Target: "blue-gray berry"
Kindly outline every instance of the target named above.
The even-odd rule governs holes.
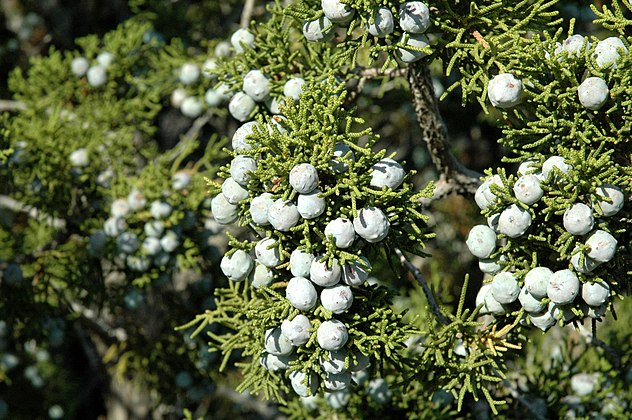
[[[400,16],[399,23],[402,30],[409,33],[422,33],[427,31],[431,24],[430,17],[430,12],[428,7],[423,1],[409,1],[401,5],[399,10]]]
[[[492,295],[496,301],[502,304],[509,304],[515,301],[518,297],[521,290],[515,277],[512,273],[506,272],[502,272],[495,275],[491,284],[491,291]]]
[[[348,332],[346,326],[341,321],[334,319],[331,320],[323,321],[317,329],[317,339],[319,346],[325,350],[334,351],[341,349],[346,343],[348,339]]]
[[[475,256],[482,259],[487,258],[493,253],[496,247],[496,234],[490,227],[483,225],[477,225],[472,228],[469,233],[466,242],[466,244],[471,253]]]
[[[563,305],[572,303],[575,298],[578,294],[580,289],[580,283],[576,274],[570,270],[567,269],[554,272],[549,281],[547,288],[547,295],[551,300],[555,304]]]
[[[297,209],[302,218],[309,219],[313,219],[321,215],[325,211],[326,207],[326,202],[325,198],[319,196],[323,193],[320,189],[316,189],[311,192],[306,194],[299,194],[297,201]]]
[[[314,307],[318,299],[318,294],[312,282],[306,278],[297,276],[292,278],[288,283],[286,289],[286,298],[290,303],[291,305],[300,310],[307,311]]]

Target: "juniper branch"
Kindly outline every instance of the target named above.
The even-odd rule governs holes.
[[[430,306],[432,312],[435,316],[442,324],[446,325],[451,324],[441,311],[430,287],[426,279],[417,267],[412,264],[406,257],[400,249],[395,248],[395,252],[400,259],[400,263],[414,276],[418,283],[422,288]]]
[[[480,183],[481,174],[463,166],[451,152],[447,129],[439,111],[438,102],[433,90],[431,77],[428,67],[422,64],[414,64],[409,68],[408,77],[413,98],[413,105],[422,133],[422,139],[426,144],[432,160],[439,174],[439,178],[433,200],[439,199],[451,193],[464,194],[474,194]]]

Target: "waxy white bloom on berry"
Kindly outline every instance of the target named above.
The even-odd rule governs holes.
[[[484,297],[484,309],[486,309],[486,312],[496,315],[501,315],[506,313],[507,309],[504,304],[497,301],[492,292],[491,285],[490,283],[490,287]]]
[[[534,159],[527,159],[521,163],[518,168],[517,173],[518,175],[522,176],[530,174],[536,175],[537,177],[538,165],[538,161]]]
[[[547,290],[550,278],[553,274],[553,271],[546,267],[535,267],[528,272],[525,276],[524,281],[525,286],[528,292],[536,298],[540,299],[547,296]]]
[[[75,76],[81,77],[85,75],[88,70],[90,66],[89,61],[84,57],[75,57],[71,62],[71,71]]]
[[[267,370],[271,372],[275,372],[281,370],[286,370],[290,367],[289,363],[292,357],[284,356],[278,356],[270,353],[266,353],[260,356],[260,364]]]
[[[184,116],[191,118],[196,118],[201,115],[203,111],[203,107],[201,101],[196,97],[187,97],[181,102],[180,110]]]
[[[597,261],[580,252],[575,252],[571,257],[571,263],[576,271],[580,273],[586,274],[590,273],[602,263]]]
[[[288,283],[286,290],[286,298],[290,303],[291,305],[300,310],[306,311],[309,310],[315,306],[318,298],[318,294],[312,282],[306,278],[297,276],[292,278]]]
[[[127,203],[131,211],[137,211],[145,207],[147,201],[144,195],[141,191],[137,189],[133,189],[127,196]]]
[[[331,351],[325,356],[321,356],[320,361],[320,365],[324,372],[331,374],[336,374],[341,373],[347,370],[345,367],[345,361],[347,354],[347,350],[344,348],[336,351]]]
[[[257,261],[262,264],[268,267],[272,268],[278,265],[281,261],[279,250],[277,244],[275,246],[276,240],[272,238],[264,238],[257,243],[255,247],[255,253]]]
[[[115,58],[113,54],[109,52],[105,51],[103,51],[97,55],[96,60],[99,65],[105,68],[109,67],[113,62]]]
[[[565,229],[570,233],[574,235],[583,235],[592,230],[594,223],[594,219],[592,209],[583,203],[575,203],[565,211],[563,218],[563,224]]]
[[[290,269],[291,273],[295,276],[309,278],[311,265],[314,259],[314,255],[306,252],[299,249],[295,249],[290,256]]]
[[[175,250],[179,245],[179,241],[178,236],[174,231],[169,230],[165,234],[160,240],[161,247],[165,252],[169,253]]]
[[[579,293],[580,285],[579,279],[575,273],[567,269],[557,271],[550,277],[547,289],[547,295],[551,300],[555,304],[563,305],[572,303],[575,298]]]
[[[572,165],[566,163],[564,158],[560,156],[552,156],[545,161],[542,166],[542,174],[543,180],[547,180],[550,175],[554,173],[554,168],[556,168],[562,172],[562,173],[567,174],[573,168]],[[557,181],[558,179],[554,177],[553,180]]]
[[[259,70],[250,70],[244,77],[242,90],[254,100],[258,102],[264,101],[269,96],[270,90],[270,82],[268,77]]]
[[[220,267],[222,271],[228,279],[238,282],[244,280],[248,275],[252,269],[254,264],[252,257],[249,254],[242,250],[236,250],[235,252],[229,255],[224,255],[220,263]]]
[[[303,34],[308,41],[328,41],[334,36],[336,27],[333,24],[330,19],[325,16],[323,16],[317,20],[309,21],[304,21],[302,28]]]
[[[320,298],[322,306],[335,314],[339,314],[345,312],[352,306],[353,300],[353,295],[350,287],[339,284],[328,288],[325,288],[321,291]]]
[[[246,187],[248,182],[251,178],[253,173],[257,170],[257,165],[255,160],[249,156],[243,155],[238,155],[232,159],[230,166],[230,173],[232,178],[239,184]]]
[[[529,319],[534,326],[544,331],[556,324],[556,320],[553,316],[551,312],[546,310],[539,314],[529,315]]]
[[[266,331],[264,341],[265,350],[269,353],[279,356],[283,356],[288,355],[293,351],[293,347],[291,343],[285,335],[283,335],[281,328],[277,327],[278,328],[271,328]]]
[[[180,108],[182,104],[182,103],[188,96],[187,92],[185,89],[181,88],[176,88],[172,93],[170,98],[171,104],[174,108]]]
[[[343,265],[341,278],[344,283],[350,286],[358,286],[364,283],[367,279],[372,268],[372,267],[369,261],[366,257],[360,257],[361,261],[356,261],[347,263]]]
[[[375,10],[372,17],[373,19],[373,23],[367,23],[367,28],[369,33],[374,36],[379,37],[383,37],[393,32],[394,28],[394,20],[393,15],[389,9],[382,7]]]
[[[483,225],[477,225],[472,228],[469,233],[466,242],[467,247],[473,255],[479,258],[487,258],[492,254],[496,247],[496,234],[490,227]]]
[[[590,234],[586,241],[586,245],[590,246],[590,250],[587,255],[591,258],[599,262],[608,262],[613,258],[616,251],[617,241],[612,235],[605,231],[601,230],[597,230]]]
[[[204,99],[206,103],[206,104],[210,106],[211,107],[216,107],[220,105],[225,99],[217,90],[210,88],[205,92]]]
[[[117,218],[122,218],[127,216],[130,212],[130,207],[127,198],[118,198],[112,202],[111,206],[110,211],[111,216]]]
[[[347,248],[352,245],[356,237],[353,225],[349,219],[343,218],[338,218],[329,222],[326,226],[324,232],[326,237],[332,236],[336,247],[341,248]]]
[[[274,280],[275,276],[274,271],[262,264],[257,263],[254,269],[251,274],[251,283],[253,287],[258,289],[264,287],[269,287]]]
[[[355,11],[347,4],[342,3],[340,0],[321,0],[321,7],[325,16],[335,23],[347,23],[353,18]]]
[[[70,162],[73,167],[84,167],[88,166],[90,162],[87,149],[83,148],[80,148],[73,151],[69,156]]]
[[[324,379],[323,384],[325,388],[331,391],[340,391],[346,389],[350,385],[351,381],[351,372],[346,372],[334,374],[327,374]]]
[[[529,205],[535,203],[542,197],[544,192],[541,187],[539,178],[536,175],[530,174],[521,176],[516,182],[513,188],[514,193],[517,199],[523,203]]]
[[[163,219],[169,216],[172,211],[172,207],[168,203],[158,200],[156,200],[151,203],[150,208],[150,213],[154,219]]]
[[[575,316],[574,312],[571,310],[570,306],[556,304],[553,302],[549,302],[547,309],[555,320],[562,320],[563,322],[567,322],[573,319]]]
[[[522,98],[523,85],[521,80],[516,78],[513,74],[507,73],[501,73],[491,79],[488,84],[488,94],[490,101],[494,107],[505,109],[513,107],[517,105],[521,102]]]
[[[107,71],[103,66],[97,65],[89,68],[86,75],[89,85],[93,87],[99,87],[103,85],[107,82]]]
[[[231,51],[230,50],[231,45],[229,42],[225,41],[221,41],[215,46],[214,51],[214,55],[217,57],[226,57],[230,56]]]
[[[326,350],[333,351],[341,349],[346,343],[348,339],[348,334],[346,326],[341,321],[334,319],[322,322],[317,331],[317,340],[320,347]]]
[[[229,111],[232,116],[236,119],[241,122],[247,121],[252,113],[256,107],[256,103],[250,96],[243,92],[237,92],[231,99],[229,103]]]
[[[371,243],[376,243],[386,238],[389,232],[390,224],[385,214],[379,208],[373,207],[367,207],[358,211],[358,216],[353,221],[354,229],[359,236]]]
[[[334,145],[334,159],[330,160],[330,168],[336,173],[342,173],[346,172],[349,168],[348,161],[355,162],[355,156],[351,148],[346,144],[341,142]]]
[[[536,297],[529,292],[526,286],[523,286],[518,297],[520,303],[525,310],[525,311],[533,313],[538,313],[542,311],[547,306],[543,303],[541,303],[541,299]]]
[[[109,217],[104,223],[104,231],[106,235],[112,237],[116,237],[120,235],[127,227],[125,220],[121,217]]]
[[[480,209],[483,210],[489,207],[497,198],[495,194],[491,188],[492,184],[502,188],[504,187],[502,180],[499,175],[493,175],[482,183],[477,189],[475,196],[475,200]]]
[[[161,237],[164,231],[164,227],[163,223],[157,220],[151,220],[144,224],[144,231],[146,236],[158,238]]]
[[[594,53],[594,57],[599,67],[608,67],[612,66],[617,67],[616,63],[620,57],[621,53],[627,54],[628,50],[622,40],[616,37],[609,37],[599,42],[595,48]]]
[[[313,395],[317,392],[319,382],[318,377],[314,372],[309,372],[309,375],[304,372],[296,370],[291,372],[288,376],[291,382],[292,387],[296,394],[302,397],[307,397]]]
[[[400,6],[399,13],[400,11],[400,17],[399,22],[402,30],[409,33],[423,33],[429,28],[431,23],[430,18],[430,13],[429,9],[425,3],[420,1],[409,1]]]
[[[303,78],[295,77],[288,80],[284,85],[283,92],[284,96],[293,98],[294,101],[298,101],[300,96],[303,91],[303,87],[306,82]]]
[[[219,223],[225,225],[230,224],[237,220],[239,215],[238,210],[238,206],[229,203],[224,195],[220,193],[212,199],[211,204],[211,211],[215,220]]]
[[[187,188],[190,184],[192,179],[191,174],[187,171],[180,171],[173,174],[172,179],[172,186],[174,190],[178,191]]]
[[[426,35],[422,34],[407,33],[405,32],[399,42],[399,46],[397,52],[401,61],[408,64],[419,60],[427,55],[426,53],[418,50],[411,49],[410,47],[422,49],[427,47],[430,45],[430,41]]]
[[[297,224],[300,218],[300,215],[295,205],[289,201],[285,201],[281,199],[277,199],[268,207],[268,222],[276,229],[284,232],[288,231]]]
[[[268,210],[270,206],[274,203],[273,195],[269,193],[264,193],[260,195],[255,197],[251,200],[250,207],[249,211],[252,218],[253,222],[263,226],[269,224],[268,215]]]
[[[582,285],[582,298],[588,305],[593,306],[599,306],[605,303],[608,299],[610,295],[610,289],[609,285],[605,282],[587,282]]]
[[[315,167],[308,163],[301,163],[292,168],[289,175],[289,181],[294,190],[301,194],[306,194],[311,192],[318,187],[319,178],[318,173]]]
[[[394,160],[389,158],[384,158],[372,166],[371,178],[370,185],[379,188],[385,187],[395,189],[401,185],[404,179],[406,173],[400,164]]]
[[[498,221],[498,226],[499,232],[508,236],[508,237],[515,238],[523,235],[530,226],[532,221],[531,213],[515,204],[513,204],[502,212]]]
[[[142,244],[142,250],[148,255],[155,255],[162,250],[159,239],[155,237],[146,237]]]
[[[179,79],[183,84],[188,85],[195,83],[199,80],[200,73],[200,69],[196,64],[192,63],[185,63],[180,67],[178,75]]]
[[[310,320],[304,314],[298,314],[291,320],[287,319],[282,322],[281,329],[283,334],[290,342],[294,346],[300,346],[306,344],[311,336],[311,332],[309,331],[312,327]]]
[[[580,56],[583,50],[589,50],[591,45],[590,41],[589,41],[581,35],[576,34],[569,37],[565,40],[563,42],[559,48],[559,52],[565,51],[570,55]]]
[[[502,304],[509,304],[515,301],[518,297],[520,293],[520,289],[517,280],[513,274],[508,272],[502,272],[495,275],[491,284],[491,293],[496,301]]]
[[[585,107],[591,110],[598,110],[606,103],[610,95],[608,86],[605,80],[599,77],[589,77],[581,83],[578,89],[578,95],[580,103]]]
[[[503,255],[499,256],[501,257],[480,259],[479,262],[479,269],[484,273],[493,274],[497,273],[505,266],[500,263],[508,259]]]
[[[593,204],[593,208],[599,208],[604,216],[608,217],[617,214],[623,206],[625,201],[625,196],[620,188],[612,185],[601,185],[596,190],[596,195],[604,199],[599,199]]]
[[[335,257],[330,265],[324,256],[319,256],[314,259],[310,267],[310,280],[316,284],[323,287],[333,286],[339,282],[342,270],[337,259]],[[324,261],[320,261],[322,257]]]
[[[571,388],[576,395],[580,397],[590,395],[594,390],[598,382],[598,377],[594,374],[580,373],[572,376],[570,382]]]
[[[234,32],[231,36],[230,41],[236,53],[243,53],[245,47],[255,48],[255,36],[250,32],[246,29],[241,28]]]
[[[324,393],[325,400],[330,407],[335,410],[342,410],[348,404],[351,397],[351,391],[347,388],[340,391],[328,392]]]
[[[371,379],[367,385],[367,393],[371,398],[374,401],[378,404],[381,405],[387,404],[392,398],[392,394],[390,390],[387,382],[382,378]]]
[[[249,191],[236,182],[232,177],[228,177],[223,183],[221,188],[223,194],[228,202],[235,205],[248,198],[249,196]]]
[[[129,232],[123,232],[117,237],[116,242],[117,247],[120,252],[127,254],[131,254],[135,252],[140,246],[140,242],[136,234]]]

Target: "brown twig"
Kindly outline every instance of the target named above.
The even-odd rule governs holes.
[[[254,8],[255,0],[246,0],[243,7],[241,16],[240,21],[240,27],[242,28],[246,28],[249,26],[250,22],[253,12]]]
[[[443,324],[447,326],[450,322],[441,311],[435,299],[432,291],[426,279],[418,268],[409,261],[400,249],[395,248],[395,253],[399,258],[402,265],[414,276],[418,283],[422,288],[426,297],[431,310],[435,317]]]
[[[21,101],[7,100],[0,100],[0,112],[14,112],[23,111],[26,109],[26,105],[22,102]]]
[[[481,174],[467,168],[458,161],[451,151],[447,129],[441,117],[437,99],[434,93],[431,76],[427,66],[421,63],[415,63],[409,69],[408,76],[413,99],[413,105],[422,133],[422,139],[426,144],[432,161],[439,173],[439,178],[436,190],[432,200],[437,200],[451,193],[464,194],[474,194],[480,183]]]
[[[389,68],[383,71],[378,68],[370,68],[358,67],[355,71],[356,77],[351,80],[356,82],[355,85],[348,86],[348,91],[349,93],[346,99],[347,103],[352,103],[363,90],[367,80],[374,79],[380,77],[395,78],[405,76],[407,70],[404,68]]]

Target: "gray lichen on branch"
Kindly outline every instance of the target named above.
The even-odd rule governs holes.
[[[427,65],[419,62],[410,66],[408,76],[413,101],[413,105],[421,131],[421,138],[426,144],[432,161],[439,174],[439,179],[436,183],[437,187],[432,200],[437,200],[451,193],[464,194],[474,194],[481,182],[480,179],[483,175],[467,168],[455,157],[450,148],[447,129],[439,111],[438,101],[434,93],[431,76]]]

